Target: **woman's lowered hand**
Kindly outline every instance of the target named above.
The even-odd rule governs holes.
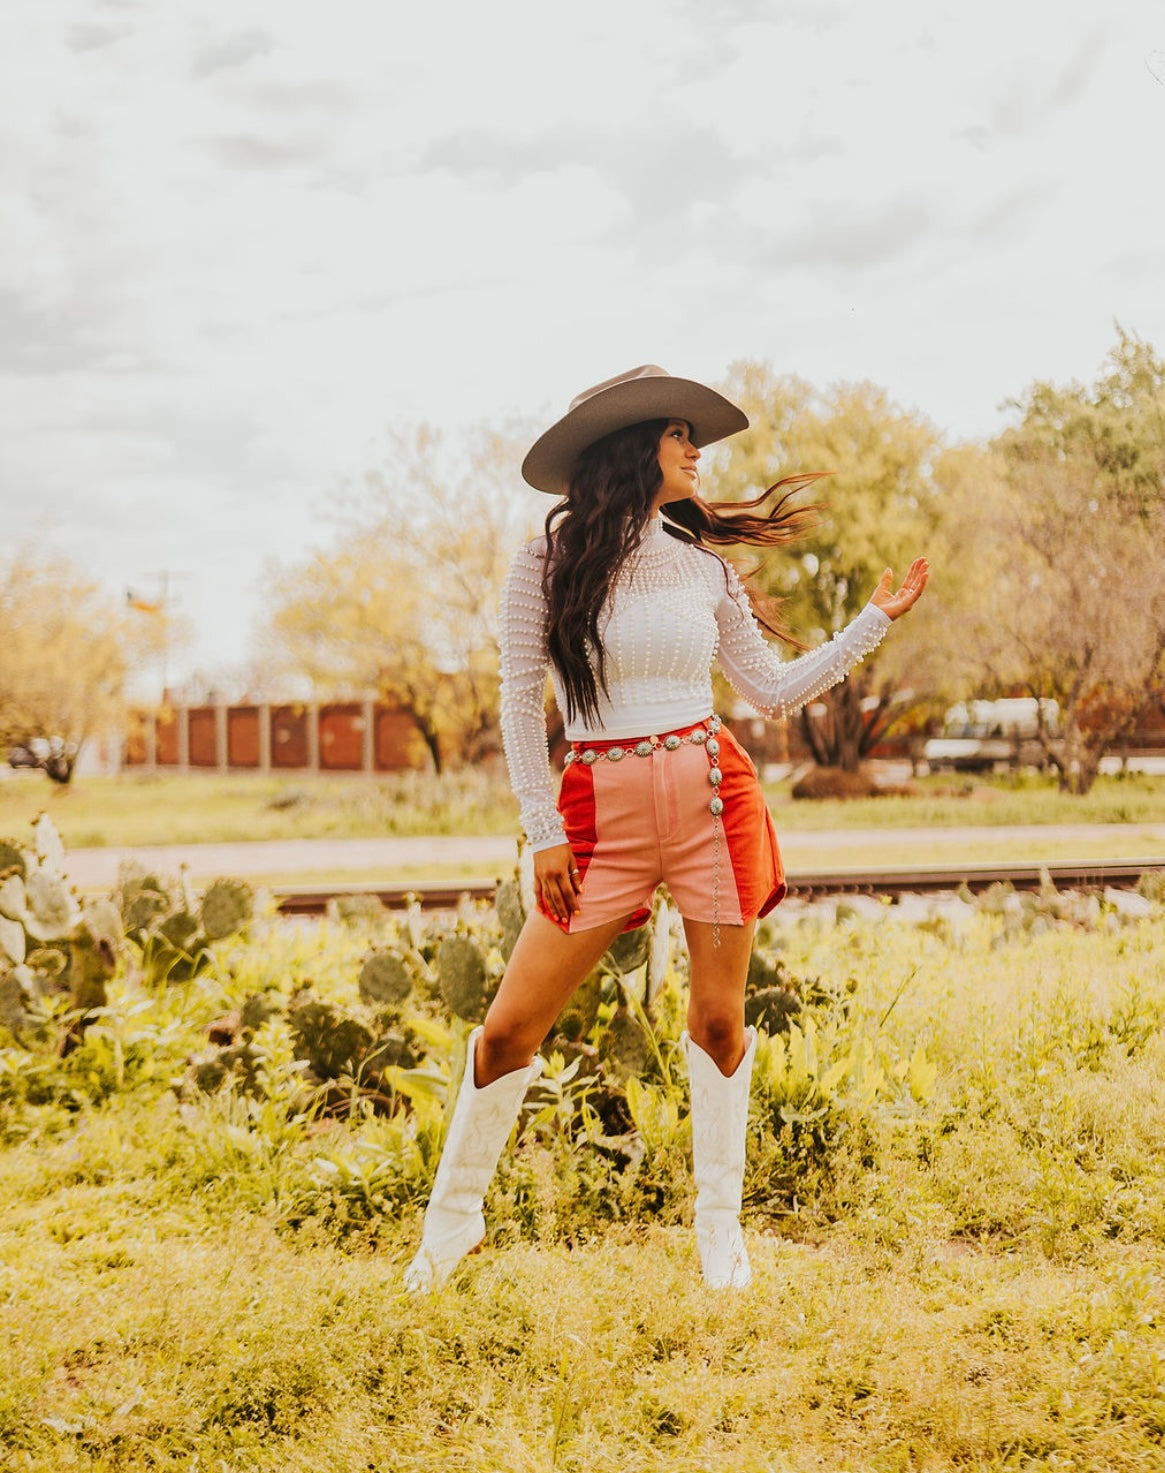
[[[917,558],[911,565],[900,588],[895,592],[893,588],[893,573],[889,567],[885,570],[870,600],[894,621],[909,610],[921,595],[926,585],[929,572],[929,564],[925,558]]]
[[[559,921],[568,921],[571,915],[579,909],[578,897],[581,886],[580,872],[569,845],[564,844],[536,852],[534,856],[534,880],[536,896],[542,909]]]

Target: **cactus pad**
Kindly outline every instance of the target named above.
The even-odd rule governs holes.
[[[574,1043],[584,1041],[595,1024],[602,995],[602,970],[596,966],[568,1001],[555,1023],[553,1032]]]
[[[7,964],[21,964],[25,960],[27,945],[25,931],[18,921],[0,915],[0,970]]]
[[[503,932],[500,948],[503,958],[508,961],[525,921],[525,912],[522,904],[519,884],[515,878],[498,886],[495,899],[495,909]]]
[[[107,1005],[107,984],[116,971],[121,941],[120,916],[115,906],[107,898],[88,900],[83,908],[83,920],[75,935],[69,951],[67,978],[73,1007],[87,1011]]]
[[[202,930],[208,942],[217,941],[236,934],[244,929],[252,919],[254,910],[254,898],[252,888],[244,882],[231,879],[217,879],[209,886],[202,900],[200,910]]]
[[[486,963],[481,946],[470,936],[452,933],[441,940],[436,957],[436,968],[440,992],[447,1006],[458,1016],[470,1022],[479,1022],[484,1018],[489,999]]]
[[[143,944],[143,961],[148,970],[155,978],[173,982],[187,981],[204,968],[210,958],[204,947],[204,938],[196,918],[186,909],[178,909],[166,916],[146,934]]]
[[[239,1011],[239,1025],[241,1029],[254,1032],[272,1017],[281,1011],[280,1002],[269,993],[255,993],[246,998]]]
[[[790,1023],[796,1020],[802,1010],[800,999],[792,991],[782,988],[774,987],[760,990],[748,997],[745,1004],[745,1022],[770,1035],[789,1032]]]
[[[626,975],[644,964],[648,959],[652,936],[651,924],[646,924],[634,930],[623,932],[612,944],[608,951],[607,956],[610,967],[621,975]]]
[[[642,1077],[646,1071],[651,1057],[651,1045],[642,1025],[622,1003],[616,1010],[599,1042],[600,1055],[609,1077],[622,1084],[629,1076]]]
[[[294,1003],[288,1015],[297,1057],[308,1061],[314,1073],[321,1079],[333,1079],[358,1068],[373,1042],[372,1032],[361,1020],[347,1015],[332,1005],[307,995]]]
[[[787,976],[784,963],[779,957],[771,956],[758,949],[754,949],[750,957],[746,983],[746,993],[752,993],[779,987],[786,982]]]
[[[13,870],[0,879],[0,915],[12,921],[21,922],[26,912],[26,895],[22,871]]]
[[[361,998],[370,1003],[379,1004],[399,1004],[407,998],[412,988],[413,980],[407,964],[398,952],[387,948],[372,950],[365,959],[359,974],[359,990]]]
[[[50,870],[37,865],[28,871],[25,878],[26,910],[23,923],[29,935],[39,941],[61,940],[67,938],[80,916],[80,908],[62,879]]]
[[[378,895],[369,893],[356,894],[337,897],[329,904],[329,913],[341,924],[352,927],[377,923],[383,920],[385,915],[385,908]]]
[[[124,864],[119,871],[118,885],[114,897],[120,909],[126,934],[140,941],[153,922],[172,908],[173,902],[168,886],[156,875],[129,864]]]

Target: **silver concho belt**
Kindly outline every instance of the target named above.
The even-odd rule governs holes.
[[[659,750],[674,751],[685,743],[704,747],[710,758],[709,781],[715,792],[708,806],[712,814],[718,817],[723,811],[723,802],[718,792],[723,776],[719,764],[720,743],[717,736],[722,724],[720,717],[714,714],[706,723],[683,735],[674,732],[663,736],[649,736],[630,746],[586,747],[568,752],[563,765],[580,762],[589,767],[601,760],[617,763],[629,756],[647,757]]]

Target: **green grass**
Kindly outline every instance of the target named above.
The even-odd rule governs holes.
[[[789,796],[787,784],[769,786],[768,797],[778,825],[794,832],[836,828],[974,827],[1116,823],[1165,823],[1165,777],[1137,773],[1100,777],[1089,794],[1074,798],[1058,792],[1053,779],[1032,773],[983,779],[935,774],[915,781],[913,796],[850,800],[795,801]]]
[[[0,833],[22,834],[41,811],[48,811],[68,847],[174,844],[303,838],[381,837],[394,835],[503,834],[517,830],[517,806],[504,782],[474,771],[439,779],[412,773],[383,777],[324,776],[266,777],[255,775],[129,775],[78,779],[69,789],[56,788],[37,774],[23,774],[0,783]]]
[[[795,977],[815,978],[842,1006],[822,1021],[822,1064],[863,1039],[888,1078],[922,1052],[935,1075],[920,1091],[834,1114],[826,1151],[811,1151],[812,1121],[766,1132],[764,1089],[756,1092],[745,1213],[757,1280],[749,1294],[709,1294],[698,1281],[683,1134],[649,1147],[651,1191],[616,1207],[602,1153],[548,1129],[507,1154],[488,1201],[491,1239],[440,1294],[415,1300],[400,1291],[427,1177],[406,1164],[433,1111],[422,1099],[403,1117],[332,1122],[303,1111],[287,1038],[275,1021],[263,1026],[270,1081],[266,1098],[201,1097],[180,1084],[210,1021],[256,988],[289,993],[308,980],[321,995],[347,1000],[370,933],[323,922],[220,945],[215,968],[191,983],[151,992],[124,975],[103,1026],[65,1060],[0,1048],[0,1467],[47,1473],[224,1469],[263,1473],[453,1470],[702,1473],[1006,1473],[1149,1473],[1162,1467],[1165,1423],[1165,914],[1143,922],[1008,927],[987,912],[911,927],[900,920],[766,923],[765,937]],[[683,977],[677,964],[660,1010],[667,1039],[678,1029]],[[442,1068],[451,1041],[432,1036]],[[776,1179],[798,1189],[774,1199]]]
[[[375,778],[340,776],[283,778],[246,775],[131,776],[78,779],[72,789],[58,790],[39,774],[19,774],[0,783],[0,832],[22,836],[40,811],[49,811],[68,846],[145,845],[293,838],[381,837],[387,835],[512,834],[517,828],[517,809],[501,773],[467,772],[440,779],[414,774]],[[919,781],[916,796],[849,801],[794,802],[783,784],[770,787],[769,796],[779,831],[784,834],[841,829],[877,830],[1113,823],[1131,826],[1165,823],[1165,778],[1135,775],[1101,778],[1087,797],[1060,796],[1051,780],[1032,777],[967,780],[933,777]]]

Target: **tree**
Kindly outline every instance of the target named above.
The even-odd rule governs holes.
[[[520,457],[518,436],[478,431],[455,445],[427,425],[410,435],[392,434],[385,458],[342,498],[338,513],[342,526],[333,544],[299,565],[274,573],[268,635],[285,671],[308,676],[320,696],[372,694],[394,701],[411,714],[439,772],[448,763],[473,762],[497,747],[498,663],[495,610],[512,553],[549,503],[518,488],[516,470]]]
[[[1090,387],[1037,382],[1015,406],[1022,418],[978,458],[957,499],[967,554],[981,571],[973,597],[937,601],[961,639],[951,663],[967,685],[987,683],[1057,700],[1061,711],[1061,733],[1045,732],[1045,747],[1065,792],[1083,793],[1091,789],[1104,753],[1131,725],[1162,674],[1165,657],[1165,579],[1160,568],[1165,538],[1165,365],[1148,344],[1120,329],[1099,381]]]
[[[887,564],[900,572],[927,547],[938,513],[930,469],[940,444],[938,433],[926,420],[895,405],[882,389],[869,383],[835,385],[822,393],[795,377],[775,377],[766,364],[744,361],[733,366],[722,390],[749,413],[750,428],[729,440],[717,456],[716,495],[738,499],[753,495],[782,476],[814,470],[832,473],[816,490],[825,508],[819,528],[789,553],[779,555],[755,571],[754,582],[782,601],[789,630],[811,645],[824,641],[861,611]],[[895,641],[856,669],[819,703],[825,714],[802,711],[802,728],[818,762],[852,771],[909,707],[908,687],[918,688]],[[755,558],[742,571],[755,569]]]
[[[83,742],[119,720],[127,661],[122,620],[118,608],[74,567],[63,559],[38,561],[21,552],[0,573],[0,747],[6,752],[16,745],[45,754],[44,767],[55,780],[68,783]]]

